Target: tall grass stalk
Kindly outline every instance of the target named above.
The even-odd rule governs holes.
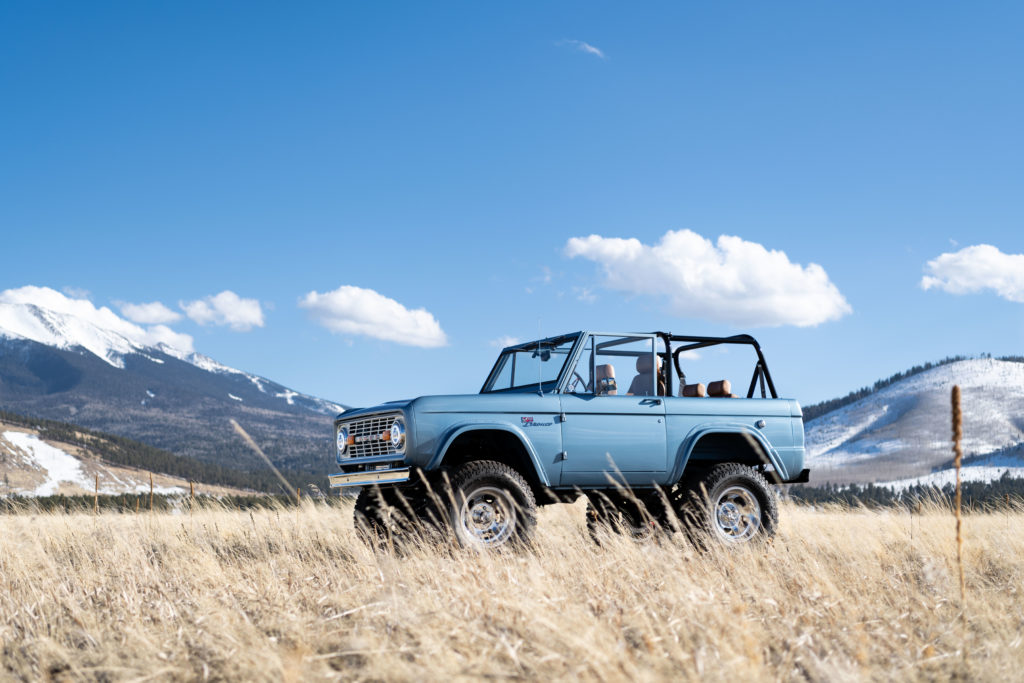
[[[954,512],[956,523],[957,562],[959,574],[960,602],[966,620],[966,585],[963,564],[963,548],[961,480],[962,449],[961,445],[962,435],[962,425],[961,394],[959,385],[955,385],[952,389],[952,433],[955,474],[955,495]]]

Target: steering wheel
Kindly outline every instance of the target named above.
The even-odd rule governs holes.
[[[580,383],[584,383],[584,390],[586,391],[588,388],[584,379],[578,372],[574,370],[573,373],[573,378],[570,383],[568,389],[570,393],[576,393],[576,388]]]

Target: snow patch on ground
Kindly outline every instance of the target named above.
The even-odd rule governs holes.
[[[67,482],[87,489],[92,487],[94,483],[90,483],[78,459],[42,441],[35,435],[22,432],[9,431],[2,434],[4,439],[21,450],[31,460],[47,473],[47,481],[36,488],[32,495],[41,496],[56,495],[60,482]]]
[[[275,397],[280,398],[284,398],[288,405],[294,405],[294,398],[299,395],[298,393],[287,389],[284,392],[275,394]]]
[[[236,401],[242,402],[244,399],[235,395],[231,393],[228,393],[229,398]]]
[[[0,434],[5,441],[22,453],[28,464],[33,465],[45,472],[46,481],[31,491],[23,491],[18,495],[37,496],[51,496],[59,493],[60,484],[65,483],[74,485],[89,492],[95,490],[95,476],[86,473],[80,460],[74,456],[39,439],[37,435],[24,432],[7,431]],[[149,484],[119,477],[111,469],[101,468],[99,494],[117,495],[125,493],[149,493]],[[153,487],[154,493],[167,494],[183,494],[187,490],[180,486],[165,486],[157,485]]]

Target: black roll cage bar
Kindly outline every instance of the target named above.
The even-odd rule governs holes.
[[[684,352],[722,344],[739,344],[752,346],[758,358],[748,390],[746,398],[753,398],[755,388],[760,385],[761,398],[766,398],[766,385],[773,399],[779,398],[759,343],[754,337],[744,334],[727,337],[719,337],[676,335],[665,332],[653,332],[664,342],[666,352],[657,354],[663,359],[662,372],[666,388],[666,395],[672,396],[672,373],[669,366],[673,365],[681,385],[685,384],[685,374],[680,365],[680,355]],[[673,349],[673,342],[686,344]]]

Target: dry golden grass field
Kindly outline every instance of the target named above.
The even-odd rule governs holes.
[[[489,555],[439,548],[376,554],[361,543],[352,528],[351,508],[305,504],[302,508],[249,512],[206,509],[189,514],[29,514],[0,516],[0,677],[9,679],[192,680],[474,680],[478,679],[687,680],[1021,680],[1024,666],[1024,511],[965,516],[966,620],[962,620],[953,518],[946,512],[815,510],[783,505],[780,535],[768,547],[699,554],[681,541],[642,546],[618,538],[597,547],[587,538],[581,505],[544,508],[535,550]]]

